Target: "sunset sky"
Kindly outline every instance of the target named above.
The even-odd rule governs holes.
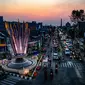
[[[19,19],[21,21],[36,21],[43,22],[45,24],[51,24],[55,25],[59,24],[58,25],[60,24],[60,20],[61,18],[63,19],[63,23],[68,22],[66,21],[70,21],[69,16],[71,15],[71,11],[75,9],[75,10],[78,9],[84,9],[85,11],[85,0],[0,0],[0,16],[3,16],[4,18],[4,20],[8,20],[15,21]]]

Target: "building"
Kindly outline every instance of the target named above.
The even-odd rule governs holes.
[[[7,51],[6,40],[7,34],[5,29],[4,26],[3,16],[0,16],[0,53],[6,52]]]
[[[36,30],[38,30],[42,29],[43,25],[42,27],[42,23],[37,23],[37,27]]]
[[[4,31],[6,29],[4,27],[3,16],[0,16],[0,31]]]
[[[38,30],[42,29],[42,22],[37,23],[36,21],[31,21],[33,22],[28,22],[30,30],[30,31],[33,30]]]

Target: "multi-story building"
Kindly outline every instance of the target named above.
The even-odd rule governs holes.
[[[6,34],[5,36],[6,32],[4,27],[3,16],[0,16],[0,53],[5,52],[7,51],[6,40]]]

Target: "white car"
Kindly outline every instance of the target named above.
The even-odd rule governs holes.
[[[53,53],[53,58],[54,60],[59,59],[58,53]]]
[[[65,53],[66,55],[70,55],[70,50],[69,49],[65,49]]]
[[[47,56],[44,60],[43,58],[42,65],[44,66],[45,64],[48,68],[48,60]]]

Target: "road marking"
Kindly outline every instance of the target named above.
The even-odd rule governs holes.
[[[67,65],[68,69],[70,66],[68,62]]]
[[[64,67],[64,63],[63,62],[62,67]]]
[[[78,62],[76,65],[76,68],[79,68],[80,64]]]
[[[19,79],[16,77],[9,77],[5,79],[1,81],[0,80],[0,85],[13,85],[20,80],[21,79]]]
[[[60,66],[61,67],[65,67],[70,68],[71,67],[76,68],[82,70],[82,67],[80,63],[67,62],[63,62],[65,63],[61,63]]]
[[[74,68],[77,67],[77,64],[74,64]]]
[[[81,74],[80,73],[76,67],[75,70],[75,71],[78,77],[81,78],[82,78]]]
[[[75,66],[74,62],[72,65],[73,69]]]
[[[65,67],[68,67],[67,63],[65,63]]]

